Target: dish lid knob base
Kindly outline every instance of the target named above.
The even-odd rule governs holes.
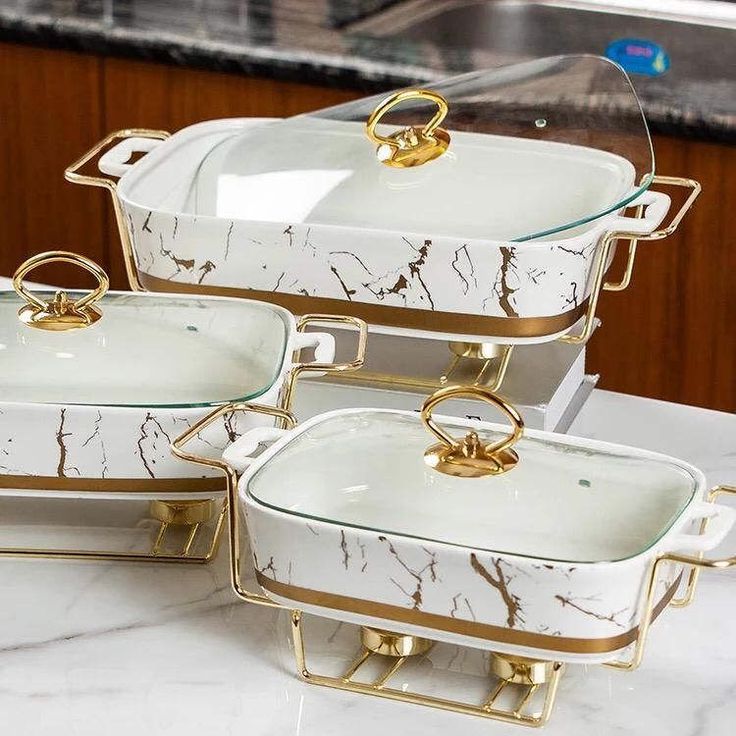
[[[109,286],[109,279],[102,268],[86,257],[66,251],[50,251],[35,255],[19,266],[13,277],[13,286],[17,294],[28,302],[18,311],[18,318],[25,324],[34,328],[58,332],[89,327],[102,317],[102,312],[92,305],[104,296]],[[34,294],[24,285],[23,280],[28,273],[43,265],[55,262],[65,262],[77,265],[91,273],[97,280],[98,286],[87,294],[76,300],[72,300],[64,290],[58,290],[50,301],[45,301]]]
[[[516,409],[486,388],[475,386],[452,386],[438,390],[427,399],[421,409],[421,418],[424,424],[441,442],[431,446],[425,452],[424,457],[425,463],[437,471],[458,477],[473,478],[502,474],[515,467],[519,460],[518,454],[510,447],[523,435],[523,420]],[[477,432],[470,430],[463,439],[453,438],[432,419],[432,410],[438,403],[452,398],[464,398],[479,399],[499,409],[512,422],[512,430],[509,435],[498,441],[485,444],[481,440]]]

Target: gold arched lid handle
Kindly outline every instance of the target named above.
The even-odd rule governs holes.
[[[452,386],[435,391],[424,403],[421,410],[422,423],[441,441],[427,449],[424,455],[425,462],[434,469],[453,476],[472,478],[501,474],[513,468],[519,461],[518,455],[511,447],[522,437],[524,426],[523,420],[516,409],[488,390],[477,386]],[[432,419],[432,411],[440,403],[451,398],[462,398],[479,399],[499,409],[512,422],[512,431],[508,436],[494,443],[483,444],[476,431],[470,430],[463,439],[454,439]]]
[[[104,296],[109,286],[109,280],[103,269],[91,260],[83,256],[65,251],[50,251],[35,255],[19,266],[13,277],[13,288],[28,303],[18,311],[19,320],[32,327],[52,331],[62,331],[87,327],[95,323],[102,315],[101,311],[92,305]],[[43,265],[55,262],[64,262],[77,265],[91,273],[98,280],[98,286],[92,291],[76,301],[70,299],[65,291],[59,290],[51,301],[44,301],[34,294],[24,285],[23,280],[30,272]]]
[[[379,160],[386,165],[400,168],[417,166],[437,158],[447,150],[450,142],[450,134],[439,126],[448,113],[448,103],[440,94],[424,89],[411,89],[398,92],[390,96],[377,106],[366,122],[366,134],[378,147],[376,153]],[[427,100],[436,104],[437,109],[433,117],[423,126],[407,126],[388,136],[381,135],[375,131],[380,121],[391,109],[404,102],[412,100]]]

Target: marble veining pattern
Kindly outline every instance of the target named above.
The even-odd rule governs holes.
[[[170,442],[208,412],[207,408],[184,408],[176,409],[156,408],[7,404],[0,404],[0,472],[4,475],[39,476],[65,478],[169,478],[218,477],[219,471],[180,461],[171,454]],[[187,446],[191,451],[211,457],[219,457],[227,446],[249,428],[260,425],[267,420],[257,415],[228,414],[217,424],[203,431]],[[269,393],[274,402],[279,391],[273,389]]]
[[[620,563],[593,565],[549,562],[539,563],[506,555],[446,545],[321,522],[312,523],[309,529],[302,519],[261,507],[250,499],[246,502],[248,525],[256,570],[272,580],[306,589],[452,618],[472,621],[521,632],[544,633],[554,637],[612,638],[633,628],[637,623],[642,591],[650,560],[648,555]],[[657,595],[662,596],[681,568],[671,565],[665,567],[658,581]],[[477,646],[502,649],[503,644],[474,640]],[[590,661],[610,659],[611,655],[586,655]],[[341,611],[333,610],[334,617],[341,618]],[[380,627],[380,615],[372,623]]]
[[[172,228],[172,214],[148,210],[123,201],[140,271],[173,282],[241,288],[327,298],[386,306],[503,317],[555,316],[577,308],[589,295],[592,264],[598,241],[605,225],[594,226],[584,235],[544,244],[511,244],[499,246],[495,243],[383,233],[344,228],[207,219],[179,213]],[[203,233],[207,233],[208,249],[201,249]]]

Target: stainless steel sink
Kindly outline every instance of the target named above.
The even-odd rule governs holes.
[[[385,49],[391,49],[398,59],[418,66],[423,63],[446,72],[461,71],[550,55],[576,53],[604,54],[609,42],[625,38],[645,39],[661,45],[670,57],[670,69],[660,77],[636,76],[633,81],[647,108],[662,106],[662,116],[677,106],[697,125],[698,110],[705,109],[710,117],[736,115],[736,2],[705,0],[409,0],[354,26],[350,32],[364,41],[370,38]]]

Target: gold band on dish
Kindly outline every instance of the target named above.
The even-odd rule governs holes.
[[[256,570],[256,578],[262,588],[290,601],[343,611],[470,637],[509,644],[574,654],[602,654],[620,650],[638,639],[638,626],[612,637],[598,638],[583,638],[563,637],[512,629],[378,602],[314,590],[276,581]],[[653,609],[652,619],[656,618],[667,606],[679,587],[681,576],[677,577]]]
[[[343,313],[348,305],[353,316],[363,319],[369,323],[393,327],[459,334],[491,335],[495,337],[539,337],[559,333],[571,327],[586,313],[587,299],[574,309],[560,314],[542,317],[505,317],[455,313],[403,307],[391,307],[355,301],[347,303],[343,300],[323,297],[297,295],[235,287],[185,283],[161,278],[139,271],[138,278],[143,288],[149,291],[237,297],[271,302],[283,307],[296,314],[315,310],[327,313]]]
[[[190,493],[194,494],[209,493],[220,493],[226,491],[226,483],[223,477],[171,478],[108,478],[69,477],[18,475],[0,475],[0,489],[51,491],[71,491],[88,493],[117,493],[124,492],[138,494]]]

